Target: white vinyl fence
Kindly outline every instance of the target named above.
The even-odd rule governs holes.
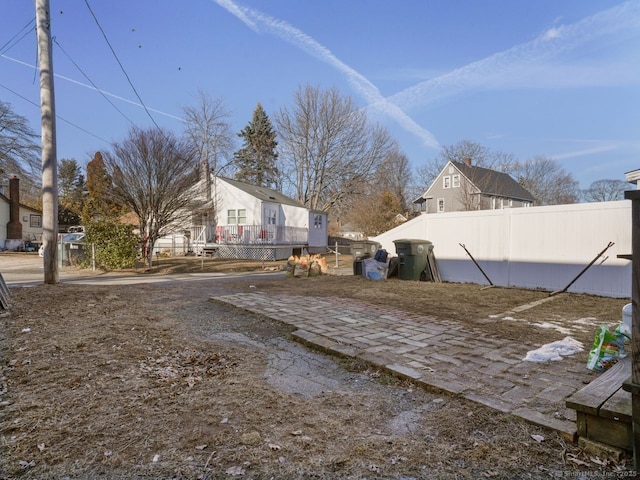
[[[617,256],[631,254],[631,200],[608,202],[435,214],[424,214],[374,238],[392,255],[396,252],[394,240],[409,239],[427,240],[433,242],[436,259],[443,281],[489,284],[482,273],[460,245],[464,244],[494,285],[519,287],[555,291],[564,289],[610,242],[614,243],[567,291],[623,298],[631,296],[631,261]]]

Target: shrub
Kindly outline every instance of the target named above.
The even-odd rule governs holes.
[[[138,255],[140,242],[138,236],[133,233],[133,229],[130,225],[104,220],[89,222],[85,227],[85,241],[88,249],[92,243],[95,247],[95,258],[96,266],[108,269],[115,269],[130,268],[134,266]],[[88,252],[86,263],[91,263],[91,254]]]

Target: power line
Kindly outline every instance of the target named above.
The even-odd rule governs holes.
[[[90,85],[65,76],[58,73],[54,73],[55,77],[71,83],[78,86],[92,90],[96,88]],[[103,94],[116,99],[135,106],[138,107],[143,107],[143,105],[128,99],[109,92],[102,89]],[[34,65],[9,56],[8,55],[0,54],[0,58],[2,58],[19,64],[37,71],[37,67]],[[184,118],[150,107],[148,107],[149,111],[183,122],[185,121]]]
[[[0,47],[0,54],[5,53],[22,40],[26,36],[35,30],[35,17],[34,17],[24,26],[10,39],[6,43]],[[13,42],[20,33],[27,28],[33,24],[33,26],[27,31],[18,39],[14,42]]]
[[[133,91],[149,117],[158,130],[162,130],[161,129],[154,119],[141,98],[132,82],[123,65],[119,59],[114,49],[108,39],[96,16],[90,6],[88,0],[85,0],[85,3],[95,22],[102,34],[113,55],[121,69]]]
[[[96,91],[119,113],[128,121],[134,126],[134,122],[121,111],[103,92],[88,76],[80,67],[69,55],[65,50],[60,44],[54,36],[53,41],[67,57],[78,70],[87,80]]]
[[[74,123],[56,114],[56,118],[79,130],[95,138],[108,144],[112,143],[94,134]],[[15,91],[8,87],[0,83],[0,86],[13,94],[40,109],[40,105]]]

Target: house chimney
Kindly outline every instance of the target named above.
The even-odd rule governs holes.
[[[9,180],[10,210],[9,221],[7,224],[7,240],[22,240],[22,225],[20,221],[19,196],[19,179],[13,175]]]
[[[464,162],[467,166],[471,166],[472,160],[470,157],[466,157],[464,158]]]

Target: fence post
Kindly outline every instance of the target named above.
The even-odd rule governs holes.
[[[640,190],[625,191],[625,198],[632,201],[632,240],[631,244],[632,248],[632,336],[631,343],[632,369],[631,382],[627,384],[627,388],[632,394],[633,461],[635,470],[640,469],[640,354]]]

